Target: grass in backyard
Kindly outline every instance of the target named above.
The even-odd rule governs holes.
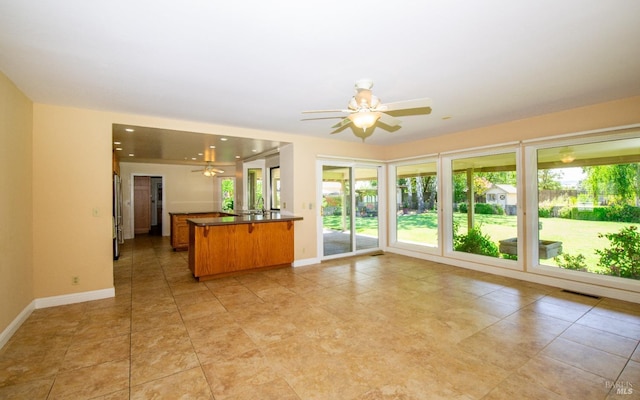
[[[598,234],[617,232],[624,227],[631,225],[640,225],[640,222],[636,223],[573,220],[560,218],[540,218],[540,240],[562,241],[563,253],[574,256],[581,254],[585,257],[586,263],[590,270],[596,273],[599,269],[598,265],[599,256],[595,253],[595,249],[605,249],[611,245],[606,238],[599,238]],[[427,213],[399,215],[397,219],[397,236],[399,241],[437,246],[437,213],[425,212]],[[500,240],[517,237],[517,221],[516,216],[475,214],[475,221],[483,233],[488,235],[497,245]],[[375,217],[356,218],[356,233],[370,235],[377,235],[378,223]],[[467,214],[461,213],[454,213],[454,221],[458,226],[458,234],[466,234]],[[325,227],[338,230],[342,230],[341,217],[337,216],[327,216],[323,218]],[[552,259],[541,260],[541,264],[557,266],[556,262]]]

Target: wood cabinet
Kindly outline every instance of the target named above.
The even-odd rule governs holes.
[[[290,265],[294,260],[294,219],[283,221],[214,225],[203,225],[189,222],[189,267],[194,276],[200,280],[242,271],[265,268],[283,265]]]
[[[170,239],[171,245],[174,251],[185,250],[189,249],[189,227],[186,219],[195,218],[213,218],[223,216],[229,216],[234,214],[230,214],[219,212],[198,212],[186,213],[170,213]]]

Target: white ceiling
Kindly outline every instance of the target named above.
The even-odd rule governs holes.
[[[401,116],[402,128],[392,133],[377,126],[366,143],[388,145],[640,94],[640,0],[434,1],[386,1],[368,0],[279,1],[135,0],[60,0],[56,1],[0,0],[0,70],[35,102],[166,117],[361,142],[349,128],[330,136],[335,119],[303,121],[302,110],[344,108],[352,95],[355,81],[364,77],[374,80],[373,92],[385,103],[424,97],[433,99],[432,114]]]

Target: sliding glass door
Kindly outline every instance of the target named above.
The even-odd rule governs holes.
[[[322,257],[329,257],[374,250],[380,248],[379,239],[379,178],[380,166],[361,166],[326,164],[322,163],[321,167],[322,171],[322,186],[321,190],[322,200],[321,214],[322,234]]]

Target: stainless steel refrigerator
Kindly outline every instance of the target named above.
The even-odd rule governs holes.
[[[120,257],[120,245],[124,243],[123,229],[122,203],[121,179],[118,175],[114,174],[113,179],[113,259],[116,260]]]

